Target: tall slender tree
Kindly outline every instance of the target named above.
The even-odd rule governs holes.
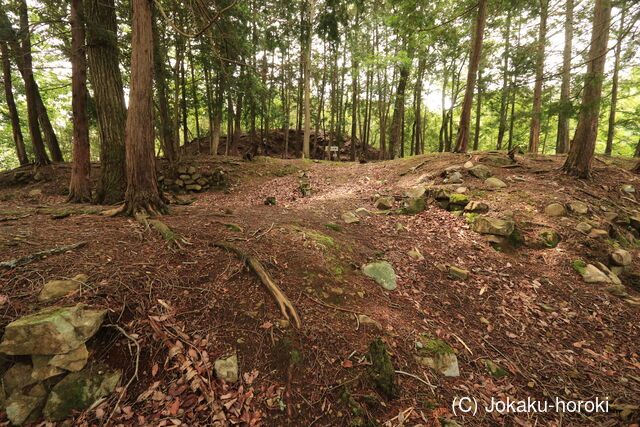
[[[0,42],[0,51],[2,63],[4,88],[5,98],[9,112],[9,115],[11,122],[13,138],[16,149],[17,158],[21,166],[29,163],[29,159],[27,155],[15,100],[13,95],[12,82],[11,66],[7,44],[4,42]]]
[[[588,178],[591,173],[591,165],[595,149],[598,127],[600,106],[609,31],[611,16],[611,0],[596,0],[594,5],[592,32],[589,53],[589,60],[584,78],[584,84],[582,100],[575,136],[566,161],[563,168],[567,173],[583,178]]]
[[[545,51],[547,35],[548,0],[540,0],[539,4],[540,10],[540,22],[536,50],[536,69],[531,117],[528,151],[531,153],[537,153],[539,149],[540,138],[541,118],[542,93],[544,76]]]
[[[609,156],[612,154],[614,133],[615,135],[616,114],[618,95],[620,60],[625,21],[627,9],[626,1],[623,0],[621,4],[622,9],[619,20],[619,26],[615,49],[612,82],[611,100],[610,103],[607,134],[607,138],[605,150],[605,155]]]
[[[560,95],[560,110],[558,118],[558,122],[556,148],[556,154],[566,153],[569,148],[569,119],[572,107],[570,98],[571,80],[571,60],[573,37],[573,28],[574,0],[566,0],[565,5],[564,36],[563,62],[562,71],[562,79]]]

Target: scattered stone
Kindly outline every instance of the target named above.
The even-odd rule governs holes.
[[[485,216],[478,216],[474,219],[473,226],[473,231],[474,231],[480,234],[489,234],[508,237],[515,231],[515,225],[513,221],[508,219],[504,220]]]
[[[415,198],[411,198],[405,201],[403,211],[403,213],[408,214],[417,214],[425,210],[426,206],[424,198],[420,197]]]
[[[392,265],[386,261],[379,261],[368,264],[364,267],[363,271],[365,275],[373,279],[386,290],[395,290],[397,286],[397,279]]]
[[[378,329],[379,331],[383,331],[382,325],[377,321],[364,314],[360,314],[359,316],[358,314],[358,322],[363,325],[372,325]]]
[[[384,210],[392,209],[394,200],[390,197],[380,197],[375,201],[374,205],[377,209]]]
[[[355,211],[356,214],[360,216],[370,216],[375,215],[367,209],[360,207],[362,208],[357,208]]]
[[[455,192],[459,194],[463,194],[467,192],[468,190],[468,188],[463,186],[456,188]]]
[[[406,228],[400,223],[396,223],[395,228],[396,231],[399,232],[405,232],[406,230]]]
[[[557,310],[555,307],[548,305],[540,303],[538,305],[544,312],[549,313],[557,312]]]
[[[455,193],[457,194],[451,194],[449,198],[449,209],[452,210],[463,210],[464,207],[468,204],[469,204],[470,200],[468,196],[463,194],[459,194]]]
[[[593,228],[589,223],[585,222],[581,222],[576,225],[575,230],[580,232],[584,234],[588,234],[592,229]]]
[[[360,220],[356,214],[353,212],[350,211],[343,213],[341,217],[344,222],[348,224],[355,224],[360,222]]]
[[[39,302],[46,302],[57,299],[67,295],[70,292],[80,289],[81,285],[88,280],[88,276],[85,274],[79,274],[69,280],[57,280],[46,282],[38,297]]]
[[[627,184],[626,184],[621,187],[621,189],[622,191],[629,194],[634,194],[636,191],[635,187],[631,185]]]
[[[265,205],[276,205],[277,201],[276,197],[274,196],[267,196],[264,202]]]
[[[34,190],[30,190],[28,193],[29,196],[38,196],[42,194],[42,190],[40,189],[32,189]]]
[[[606,230],[598,229],[593,229],[589,232],[588,237],[591,238],[598,239],[607,238],[609,235],[607,231]]]
[[[568,207],[571,212],[578,215],[585,215],[587,214],[589,210],[588,206],[584,203],[579,201],[573,201],[568,204]]]
[[[179,174],[186,174],[187,172],[187,167],[186,165],[182,165],[178,167],[177,172]]]
[[[605,291],[614,296],[621,298],[625,298],[629,297],[629,295],[624,285],[620,284],[615,284],[605,287]]]
[[[431,334],[425,333],[421,333],[418,338],[415,345],[417,355],[415,357],[417,362],[422,365],[428,367],[445,376],[450,377],[458,377],[460,374],[457,358],[453,349],[443,340],[434,338]]]
[[[53,387],[44,407],[43,411],[45,418],[49,421],[61,421],[71,416],[74,411],[82,411],[86,409],[99,399],[112,393],[115,389],[120,381],[121,373],[118,371],[103,374],[95,373],[90,370],[82,370],[84,371],[70,373]]]
[[[409,198],[419,198],[424,196],[426,191],[425,187],[423,186],[417,186],[415,187],[410,189],[405,192],[405,196]]]
[[[448,201],[451,194],[451,190],[447,188],[440,188],[435,191],[434,198],[437,200],[446,200]]]
[[[498,152],[494,152],[480,158],[479,162],[492,166],[497,167],[509,165],[514,163],[513,160],[503,153]]]
[[[606,220],[611,222],[615,221],[618,217],[618,213],[613,211],[607,211],[603,214]]]
[[[337,232],[341,232],[341,226],[335,223],[327,223],[324,225],[328,228],[332,229],[332,230]]]
[[[548,215],[554,217],[558,217],[563,216],[566,214],[566,210],[564,206],[562,204],[558,203],[552,203],[545,207],[544,213]]]
[[[618,285],[621,285],[622,283],[618,276],[611,271],[607,266],[600,262],[595,262],[595,266],[601,271],[606,274],[610,281],[611,282]]]
[[[26,394],[19,392],[14,393],[6,400],[6,415],[13,425],[20,425],[37,422],[41,415],[41,411],[47,395],[47,391],[42,384],[37,384]]]
[[[508,372],[502,368],[497,364],[491,360],[487,359],[481,359],[484,364],[488,372],[494,377],[498,379],[508,375]]]
[[[581,274],[584,281],[588,283],[610,283],[611,281],[609,277],[603,272],[593,265],[588,263],[584,268]]]
[[[617,266],[622,266],[622,267],[630,265],[632,262],[632,258],[631,254],[627,251],[623,249],[617,249],[612,253],[610,254],[610,258],[612,263]]]
[[[463,182],[462,176],[460,172],[457,171],[452,173],[444,180],[444,183],[451,184],[459,184]]]
[[[417,248],[414,248],[414,249],[407,252],[407,255],[414,260],[419,261],[423,261],[425,258]]]
[[[368,375],[375,384],[379,391],[383,393],[386,397],[391,398],[395,397],[398,391],[396,383],[395,370],[390,358],[385,344],[381,338],[377,338],[369,344],[369,357],[371,365],[367,370]]]
[[[475,213],[486,213],[489,211],[489,207],[486,203],[475,201],[470,201],[464,208],[465,213],[466,212]]]
[[[560,238],[559,234],[552,230],[543,230],[540,234],[541,239],[544,246],[548,248],[553,248],[557,247],[558,243],[560,242]]]
[[[491,177],[492,176],[492,172],[491,171],[487,166],[479,164],[469,169],[469,173],[473,176],[477,178],[486,180],[486,179]]]
[[[464,280],[468,280],[469,273],[468,271],[454,266],[450,266],[448,272],[450,276],[456,279]]]
[[[0,351],[10,355],[51,355],[68,353],[82,345],[97,332],[102,323],[106,310],[89,310],[80,304],[73,307],[58,307],[48,308],[34,314],[17,319],[6,326],[2,342],[0,344]]]
[[[492,188],[496,189],[503,188],[507,187],[507,184],[503,182],[503,181],[499,179],[494,177],[490,177],[484,181],[484,184],[489,187]]]
[[[474,167],[474,166],[473,162],[469,161],[468,161],[464,163],[463,168],[468,169],[470,169]]]
[[[239,373],[237,356],[238,355],[234,354],[226,358],[221,358],[217,359],[214,363],[214,367],[217,377],[223,380],[228,383],[235,383],[238,379],[238,371]]]

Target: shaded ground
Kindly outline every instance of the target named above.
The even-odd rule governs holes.
[[[316,162],[259,158],[253,162],[220,162],[220,158],[199,157],[200,168],[225,168],[231,184],[226,192],[201,193],[190,206],[173,206],[163,221],[190,243],[181,250],[170,250],[158,234],[130,218],[98,216],[96,207],[64,205],[67,168],[59,166],[38,183],[2,187],[0,201],[0,261],[77,241],[88,241],[86,247],[12,270],[0,272],[0,326],[41,307],[35,298],[44,281],[88,273],[90,288],[65,298],[64,304],[82,302],[111,309],[107,322],[121,325],[141,347],[138,380],[132,383],[110,422],[131,425],[210,424],[219,419],[271,425],[362,425],[366,422],[397,425],[439,425],[439,418],[451,418],[464,425],[630,425],[637,423],[640,394],[640,308],[603,291],[604,285],[584,283],[570,265],[575,258],[604,262],[616,241],[591,239],[572,229],[584,217],[551,218],[542,213],[548,202],[581,200],[589,205],[588,221],[605,226],[603,210],[634,212],[640,202],[619,189],[625,183],[640,189],[640,180],[625,170],[624,161],[609,165],[597,160],[593,182],[577,181],[558,172],[562,157],[522,157],[518,166],[491,170],[510,186],[500,191],[489,190],[481,180],[463,174],[470,199],[487,202],[495,216],[511,211],[527,243],[512,253],[497,251],[462,218],[432,205],[418,215],[377,215],[361,217],[359,224],[344,224],[340,214],[363,206],[375,212],[373,202],[378,194],[400,196],[415,185],[441,185],[443,168],[478,160],[478,156],[440,154],[397,161],[364,164]],[[494,398],[587,400],[608,398],[612,405],[636,405],[634,411],[611,406],[608,414],[495,414],[480,409],[476,415],[453,416],[451,404],[459,396],[472,396],[483,406]],[[213,246],[226,239],[259,258],[301,314],[303,325],[299,331],[286,323],[271,296],[234,255]],[[393,400],[381,396],[366,378],[368,344],[380,335],[388,345],[395,369],[417,376],[434,387],[405,374],[398,375],[399,396]],[[414,361],[414,342],[420,332],[428,332],[448,342],[457,352],[461,375],[456,378],[442,377]],[[135,374],[136,347],[114,329],[106,327],[90,343],[93,358],[124,371],[126,381]],[[392,263],[398,276],[398,289],[387,292],[360,272],[363,265],[379,258]],[[243,380],[232,387],[212,379],[211,360],[236,351]],[[193,381],[184,365],[193,366],[200,376],[212,382],[220,410],[212,412],[200,393],[192,391]],[[75,421],[104,423],[115,405],[115,397]],[[538,243],[538,232],[551,227],[563,237],[556,249],[543,249]],[[453,280],[438,268],[439,264],[454,265],[471,272],[467,281]],[[493,378],[480,359],[490,359],[510,372],[505,378]],[[173,354],[150,324],[155,322],[172,343],[180,342],[182,358]],[[358,322],[356,313],[366,314],[382,327]],[[313,193],[302,198],[300,181],[309,181]],[[415,247],[426,257],[415,262],[406,253]],[[634,256],[633,272],[639,268],[637,246],[627,248]],[[275,207],[263,204],[267,195],[278,198]],[[237,224],[243,231],[234,233],[225,223]],[[632,275],[622,278],[626,285],[635,283]],[[628,293],[638,297],[638,289],[628,285]]]

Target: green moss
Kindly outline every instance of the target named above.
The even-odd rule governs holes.
[[[585,270],[587,264],[582,260],[578,259],[579,260],[574,260],[571,265],[578,273],[583,274]]]
[[[516,246],[520,245],[524,243],[524,238],[520,232],[516,229],[514,229],[514,230],[508,237],[510,244]]]
[[[541,239],[544,246],[548,248],[555,248],[558,244],[560,240],[560,236],[555,231],[549,230],[545,230],[540,233],[540,235]]]
[[[469,197],[467,196],[468,195],[455,193],[450,195],[449,198],[450,203],[458,205],[465,205],[469,203]]]
[[[385,344],[381,338],[377,338],[370,343],[369,350],[369,357],[372,365],[368,368],[368,375],[380,392],[389,398],[396,397],[398,393],[395,376],[395,370],[391,361]]]
[[[326,227],[331,229],[337,232],[341,232],[341,228],[338,224],[334,223],[326,223],[325,225]]]
[[[313,231],[309,231],[307,230],[302,232],[306,235],[312,239],[316,242],[326,247],[335,247],[336,245],[334,241],[331,237]]]
[[[441,354],[454,353],[454,349],[444,341],[440,339],[434,338],[431,334],[427,333],[423,333],[419,336],[417,345],[419,353],[423,354],[434,355]]]
[[[220,223],[223,225],[228,229],[231,231],[238,232],[243,232],[243,230],[239,225],[231,223]]]
[[[276,205],[277,201],[275,196],[269,196],[265,199],[264,204],[267,205]]]
[[[465,217],[466,222],[470,224],[473,223],[474,219],[480,214],[478,213],[467,213],[464,215]]]

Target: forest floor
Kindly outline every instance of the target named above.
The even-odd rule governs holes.
[[[375,213],[374,202],[379,195],[396,196],[394,208],[401,208],[404,192],[419,185],[456,188],[461,185],[443,185],[442,170],[480,160],[484,153],[467,155],[439,154],[364,164],[257,158],[251,162],[203,156],[193,160],[200,169],[225,169],[229,184],[225,191],[198,193],[190,205],[173,205],[162,221],[185,239],[182,248],[170,249],[158,233],[131,218],[99,216],[107,207],[65,204],[64,190],[68,181],[69,165],[49,166],[42,182],[0,186],[0,261],[63,245],[86,241],[83,247],[0,273],[0,326],[43,307],[36,297],[45,281],[88,274],[87,287],[64,298],[60,304],[71,305],[81,302],[110,310],[105,324],[118,324],[129,336],[106,326],[88,343],[92,357],[106,366],[123,370],[124,384],[137,373],[109,423],[128,425],[206,425],[232,423],[305,426],[404,425],[482,425],[637,425],[640,415],[640,307],[635,299],[610,295],[603,284],[585,283],[571,265],[575,259],[607,262],[609,253],[620,244],[612,238],[595,239],[573,229],[581,220],[606,229],[605,211],[631,215],[640,206],[639,194],[620,191],[623,185],[633,185],[640,193],[640,177],[627,172],[632,162],[619,159],[596,160],[593,180],[580,181],[561,173],[562,156],[519,156],[517,165],[489,167],[508,187],[494,191],[461,169],[468,197],[489,204],[489,216],[512,215],[525,243],[512,250],[495,250],[464,218],[430,203],[422,213],[361,216],[359,223],[345,224],[341,214],[363,207]],[[497,413],[483,410],[494,399],[522,400],[529,397],[545,401],[609,399],[609,413]],[[284,319],[272,296],[237,256],[213,245],[221,241],[230,242],[259,259],[301,315],[300,329]],[[447,342],[455,350],[461,375],[445,377],[416,362],[416,339],[424,331]],[[369,345],[378,336],[386,343],[397,376],[398,394],[394,399],[383,396],[369,380]],[[389,292],[361,272],[364,264],[383,259],[394,265],[398,288]],[[241,379],[233,385],[214,379],[212,360],[236,353]],[[624,242],[634,258],[630,273],[621,276],[631,298],[639,296],[640,249],[631,242]],[[77,417],[75,424],[101,424],[113,412],[115,396]],[[589,214],[549,217],[543,210],[550,203],[586,202]],[[209,381],[217,410],[192,388],[194,375]],[[454,413],[453,400],[466,396],[477,399],[477,414]],[[562,239],[555,249],[540,245],[540,230],[555,229]],[[469,271],[467,280],[451,278],[442,265],[452,265]],[[505,369],[506,375],[498,378],[487,371],[486,359]],[[312,194],[302,197],[300,180],[309,181]],[[425,259],[414,259],[406,253],[416,248]],[[276,205],[265,205],[268,195],[276,197]],[[169,351],[168,341],[182,349]]]

